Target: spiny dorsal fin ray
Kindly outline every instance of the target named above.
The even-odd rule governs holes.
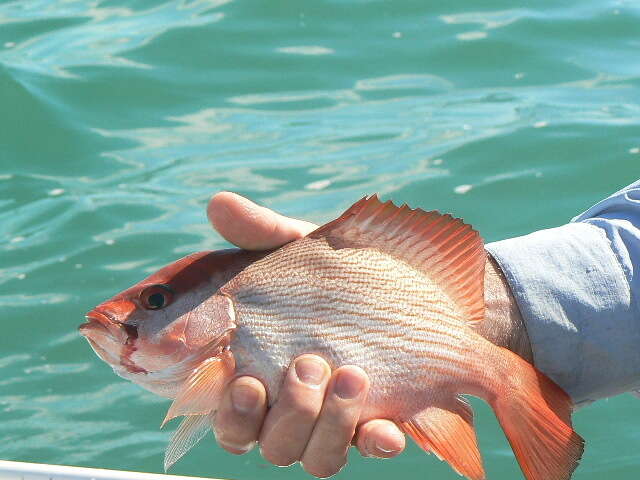
[[[398,207],[390,201],[382,203],[375,194],[358,201],[337,219],[321,227],[308,235],[313,238],[328,237],[339,237],[345,242],[360,248],[374,248],[403,261],[420,271],[439,284],[443,289],[463,310],[469,323],[480,322],[484,316],[484,270],[486,255],[481,237],[471,226],[448,214],[411,208],[406,205]]]

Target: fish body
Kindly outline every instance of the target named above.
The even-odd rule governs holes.
[[[265,382],[270,403],[275,402],[286,369],[294,358],[307,352],[321,355],[334,368],[348,364],[361,366],[370,376],[371,387],[361,419],[390,418],[424,449],[445,460],[459,473],[476,480],[485,476],[473,426],[473,411],[460,394],[479,396],[492,406],[528,480],[569,479],[583,451],[583,440],[571,429],[571,400],[556,384],[512,352],[494,345],[473,330],[484,317],[483,289],[485,254],[481,238],[470,226],[450,216],[381,202],[375,196],[362,199],[338,218],[301,239],[270,252],[255,253],[236,251],[198,253],[172,264],[90,312],[89,322],[80,328],[101,358],[111,364],[116,372],[154,392],[175,399],[165,420],[186,415],[168,450],[165,465],[173,463],[207,430],[225,384],[235,375],[252,375]]]
[[[368,373],[371,383],[365,418],[393,418],[399,415],[408,417],[421,410],[426,399],[440,397],[445,390],[467,391],[487,376],[479,360],[485,341],[462,320],[462,313],[435,283],[408,265],[374,249],[347,248],[335,249],[324,239],[306,238],[288,245],[250,266],[221,289],[219,295],[229,296],[234,306],[237,326],[231,348],[235,355],[238,373],[255,375],[266,382],[270,398],[276,398],[282,377],[292,359],[304,353],[314,353],[321,356],[334,368],[344,365],[358,365]]]

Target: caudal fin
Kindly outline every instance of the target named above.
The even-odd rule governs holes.
[[[571,422],[572,403],[570,398],[557,384],[512,352],[502,349],[505,355],[509,355],[510,374],[503,391],[497,392],[492,402],[492,406],[513,450],[527,480],[565,480],[570,478],[582,455],[585,441],[572,429]]]

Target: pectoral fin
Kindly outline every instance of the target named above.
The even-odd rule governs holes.
[[[483,480],[485,475],[473,425],[473,413],[469,405],[457,396],[446,408],[433,406],[427,408],[408,420],[398,422],[401,429],[410,436],[425,451],[434,453],[438,458],[447,462],[458,473],[472,480]]]
[[[199,442],[206,434],[210,428],[212,419],[210,415],[191,415],[182,420],[178,428],[174,433],[168,446],[165,452],[164,467],[165,473],[174,464],[189,450]]]
[[[232,353],[228,350],[215,357],[209,358],[202,362],[187,379],[169,409],[163,422],[162,426],[175,417],[183,415],[202,415],[216,411],[222,396],[223,389],[233,376],[235,372],[235,363]]]

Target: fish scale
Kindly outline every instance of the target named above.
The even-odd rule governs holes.
[[[423,397],[429,397],[429,390],[436,392],[440,385],[464,381],[470,370],[468,366],[470,350],[461,331],[469,328],[447,295],[427,278],[405,263],[373,250],[365,252],[368,267],[361,272],[362,251],[347,248],[335,250],[321,239],[305,239],[286,246],[268,257],[250,266],[220,291],[232,298],[239,330],[234,343],[247,342],[242,351],[269,351],[268,362],[262,356],[262,362],[238,357],[238,371],[256,374],[269,385],[269,398],[276,400],[279,382],[268,382],[289,365],[291,359],[308,352],[321,353],[333,367],[345,364],[359,365],[370,374],[371,387],[367,413],[371,417],[386,414],[385,405],[390,399],[377,393],[378,388],[393,392],[393,385],[428,381],[431,387],[422,392]],[[397,353],[394,363],[379,363],[376,353],[392,350]],[[362,278],[370,288],[365,289],[351,283],[349,278]],[[327,264],[340,265],[340,279],[331,274],[338,270],[325,268]],[[427,293],[423,296],[410,296],[410,291]],[[395,395],[403,395],[396,387]],[[343,257],[353,261],[343,262]]]
[[[226,385],[235,375],[247,374],[262,379],[274,403],[287,368],[297,356],[307,353],[320,354],[334,368],[350,364],[366,370],[371,384],[360,419],[389,418],[426,451],[448,462],[454,470],[472,480],[486,478],[473,425],[473,411],[460,395],[469,393],[486,401],[493,409],[528,480],[568,480],[583,452],[583,440],[571,429],[571,399],[558,385],[514,353],[491,343],[474,330],[484,318],[484,268],[486,256],[481,238],[469,225],[448,215],[384,203],[374,196],[361,199],[338,218],[304,237],[271,252],[254,253],[239,251],[201,252],[179,260],[92,310],[81,330],[101,358],[112,365],[116,373],[152,391],[174,399],[164,420],[185,416],[165,453],[166,469],[199,440],[216,413]]]

